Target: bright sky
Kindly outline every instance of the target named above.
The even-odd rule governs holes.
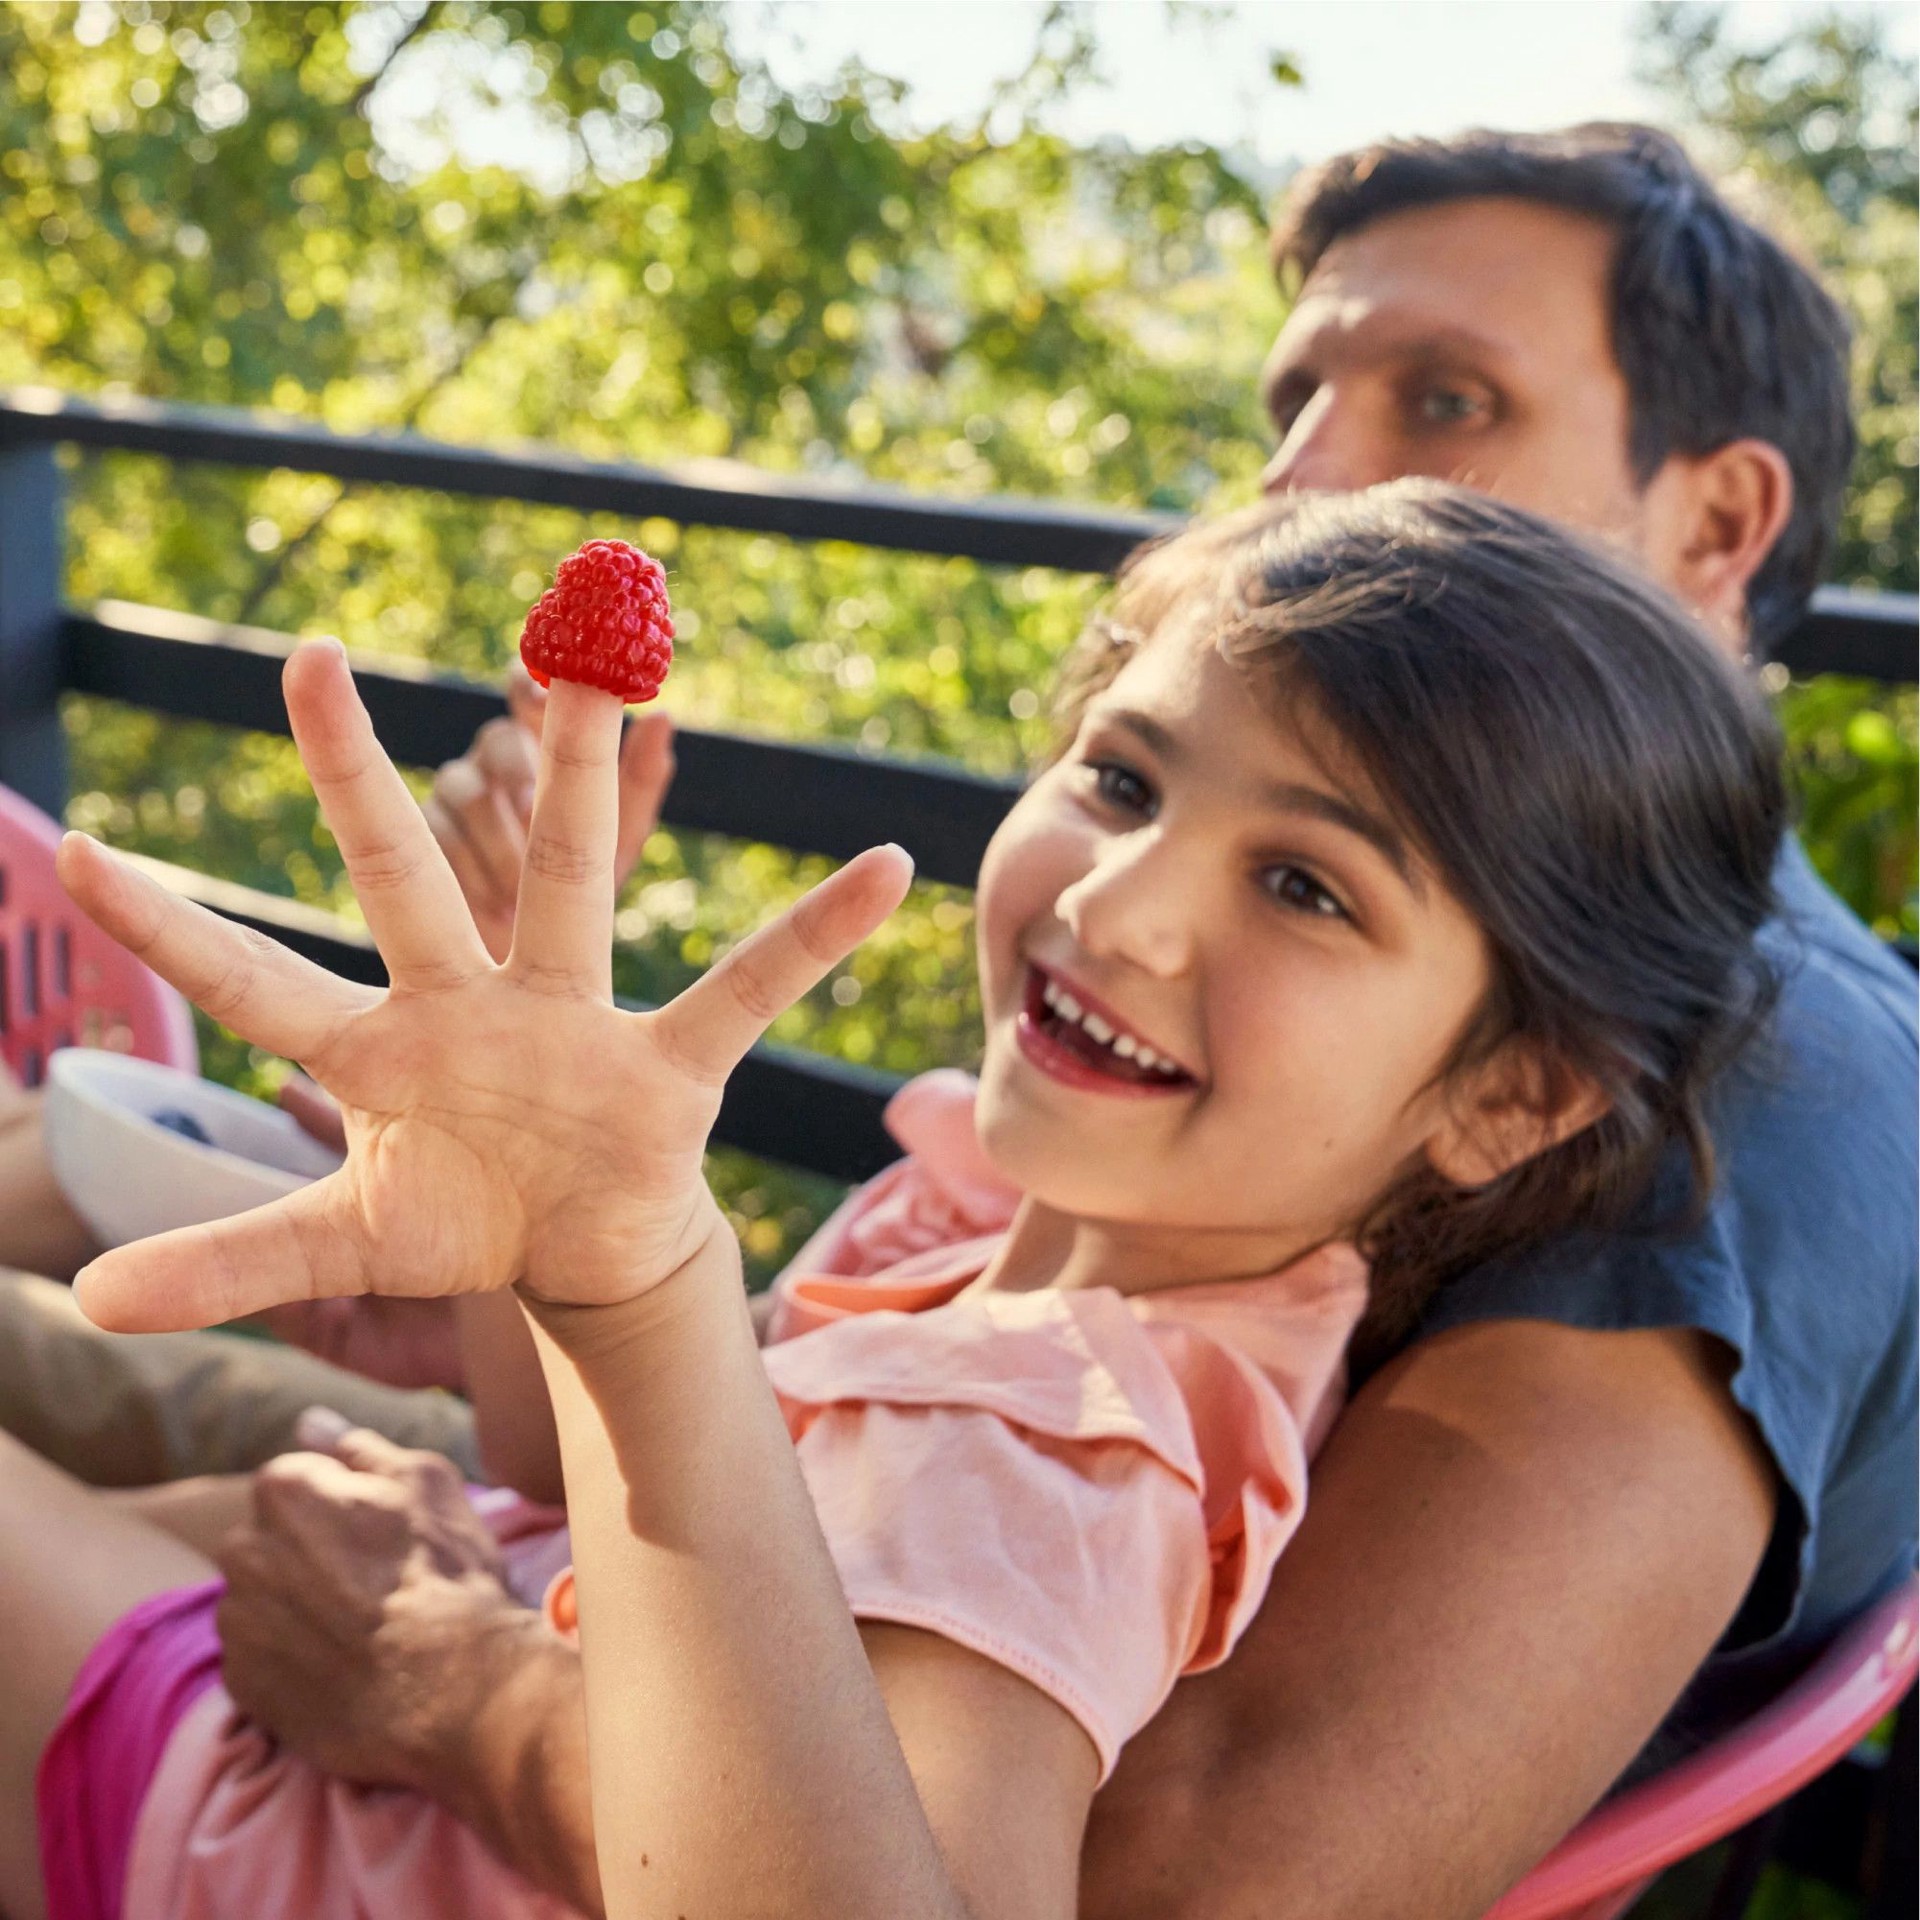
[[[1268,165],[1320,157],[1389,133],[1444,133],[1477,123],[1522,128],[1653,113],[1655,104],[1633,80],[1633,26],[1640,0],[1238,0],[1238,4],[1166,4],[1166,0],[1097,0],[1094,9],[1105,86],[1086,89],[1055,124],[1079,138],[1117,132],[1139,146],[1196,137],[1253,149]],[[742,0],[732,15],[736,44],[762,53],[790,85],[825,77],[850,56],[910,84],[910,118],[923,123],[977,116],[998,82],[1019,70],[1031,48],[1045,0]],[[1732,25],[1739,40],[1758,39],[1816,10],[1793,0],[1731,0]],[[1844,0],[1850,10],[1884,12],[1894,25],[1895,43],[1920,58],[1920,11],[1903,0]],[[1282,89],[1268,75],[1274,51],[1290,53],[1305,73],[1304,89]]]

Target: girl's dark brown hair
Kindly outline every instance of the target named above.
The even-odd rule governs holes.
[[[1619,1226],[1647,1201],[1661,1159],[1677,1151],[1689,1172],[1681,1213],[1698,1210],[1715,1177],[1704,1095],[1769,1007],[1772,981],[1754,937],[1772,909],[1771,873],[1787,817],[1778,734],[1759,692],[1662,591],[1602,551],[1527,513],[1437,482],[1405,481],[1359,494],[1304,496],[1230,516],[1140,552],[1067,665],[1058,712],[1069,739],[1085,703],[1173,613],[1255,678],[1261,692],[1330,736],[1490,942],[1493,983],[1442,1074],[1483,1061],[1508,1042],[1525,1041],[1552,1093],[1584,1079],[1606,1096],[1605,1116],[1484,1187],[1460,1189],[1426,1168],[1402,1177],[1355,1228],[1374,1269],[1373,1338],[1402,1331],[1434,1288],[1470,1268],[1577,1226]]]

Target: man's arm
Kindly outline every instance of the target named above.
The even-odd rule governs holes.
[[[557,1429],[530,1330],[516,1300],[510,1295],[471,1295],[454,1302],[467,1393],[474,1409],[480,1457],[491,1480],[543,1505],[566,1504]],[[749,1311],[758,1341],[764,1345],[774,1297],[770,1291],[749,1297]]]
[[[1494,1321],[1423,1341],[1356,1396],[1318,1462],[1307,1516],[1246,1639],[1222,1669],[1183,1683],[1095,1801],[1084,1863],[1082,1915],[1091,1920],[1474,1920],[1583,1816],[1632,1760],[1738,1610],[1770,1537],[1778,1491],[1770,1459],[1728,1392],[1725,1349],[1690,1331],[1587,1332],[1545,1322]]]
[[[251,1521],[223,1537],[217,1556],[229,1583],[219,1613],[226,1685],[240,1707],[299,1755],[338,1778],[425,1792],[467,1823],[526,1878],[591,1915],[601,1911],[589,1789],[583,1676],[578,1652],[500,1585],[497,1549],[467,1508],[458,1473],[438,1456],[389,1446],[367,1432],[342,1435],[337,1456],[283,1455],[251,1480]]]

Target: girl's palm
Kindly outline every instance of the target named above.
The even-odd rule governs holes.
[[[624,1012],[611,1001],[611,956],[620,707],[610,695],[562,682],[553,687],[511,954],[494,964],[422,815],[376,741],[337,644],[316,642],[290,657],[284,682],[295,738],[392,980],[386,992],[351,984],[170,893],[79,834],[63,843],[60,874],[81,908],[210,1014],[255,1044],[296,1059],[341,1105],[349,1151],[341,1171],[268,1208],[107,1253],[77,1283],[82,1304],[99,1323],[126,1331],[201,1326],[289,1301],[367,1292],[421,1297],[495,1289],[518,1281],[550,1301],[596,1305],[636,1294],[677,1269],[720,1223],[700,1163],[727,1074],[775,1016],[826,974],[897,905],[911,871],[897,848],[863,855],[740,946],[677,1000],[656,1012]]]

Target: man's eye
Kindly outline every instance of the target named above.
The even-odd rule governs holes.
[[[1472,392],[1452,387],[1429,387],[1420,392],[1415,406],[1424,424],[1443,426],[1457,425],[1485,414],[1489,410],[1484,397]]]
[[[1268,892],[1281,904],[1293,910],[1322,917],[1345,919],[1349,917],[1343,905],[1309,873],[1298,867],[1283,863],[1266,868],[1260,878]]]
[[[1094,763],[1093,769],[1095,791],[1103,802],[1120,810],[1147,815],[1153,811],[1155,803],[1154,791],[1137,773],[1119,762]]]

